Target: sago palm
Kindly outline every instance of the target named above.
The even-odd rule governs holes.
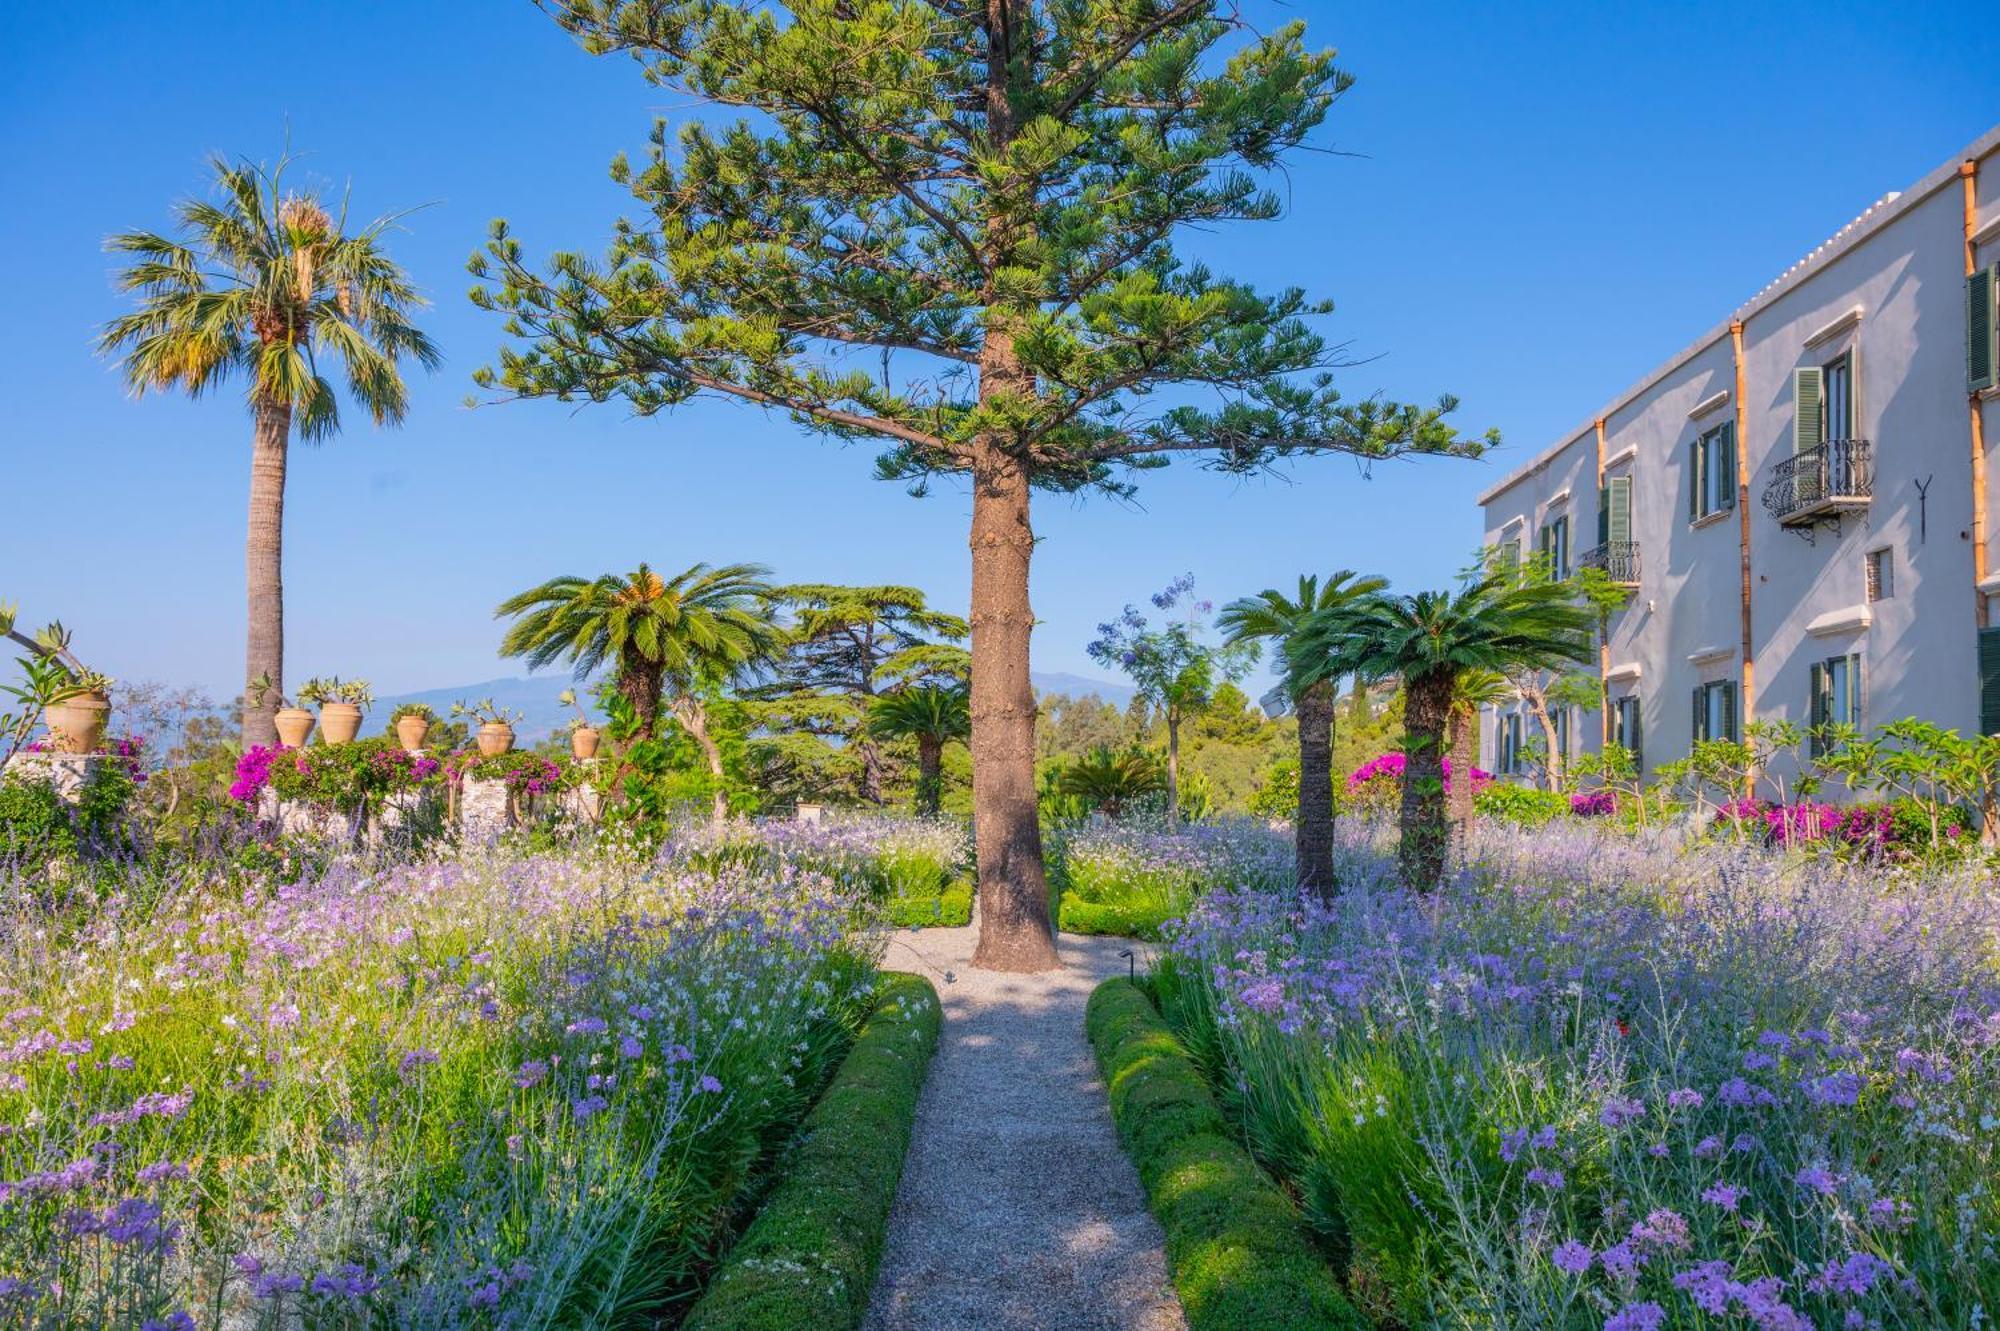
[[[1357,674],[1375,678],[1399,677],[1403,683],[1406,733],[1399,866],[1404,882],[1414,890],[1431,891],[1441,885],[1447,856],[1448,836],[1442,770],[1446,732],[1460,678],[1468,672],[1558,667],[1592,660],[1594,618],[1562,583],[1524,583],[1502,576],[1469,577],[1454,591],[1430,591],[1378,600],[1368,612],[1347,626],[1345,637]]]
[[[496,617],[516,617],[501,643],[501,655],[521,657],[532,670],[566,659],[579,681],[609,663],[617,692],[633,708],[636,740],[655,739],[664,697],[672,714],[702,749],[714,781],[713,812],[718,822],[728,814],[721,751],[709,732],[703,692],[762,664],[781,644],[784,636],[771,617],[765,568],[750,563],[715,568],[699,562],[671,578],[663,578],[644,563],[628,575],[605,574],[595,579],[561,576],[511,597],[496,609]]]
[[[1298,726],[1299,785],[1295,835],[1296,878],[1300,889],[1329,898],[1337,889],[1333,874],[1334,809],[1332,759],[1338,680],[1347,670],[1344,662],[1293,650],[1304,643],[1303,630],[1317,618],[1323,633],[1334,618],[1359,612],[1387,587],[1386,580],[1340,569],[1323,582],[1316,576],[1301,576],[1294,596],[1272,588],[1231,603],[1222,609],[1217,622],[1232,644],[1269,639],[1276,645],[1283,685],[1292,702]]]
[[[434,368],[440,355],[408,315],[425,303],[404,271],[385,254],[381,238],[394,219],[382,218],[350,234],[312,191],[287,188],[284,159],[271,169],[216,157],[214,199],[187,199],[175,205],[176,236],[138,230],[110,237],[108,250],[129,260],[116,283],[138,297],[138,308],[111,321],[100,334],[100,352],[118,356],[134,393],[179,388],[196,397],[234,377],[244,380],[254,428],[246,556],[248,623],[242,736],[245,743],[275,744],[274,715],[283,686],[282,530],[289,441],[294,437],[315,444],[339,431],[339,392],[326,375],[335,366],[349,396],[379,425],[400,423],[408,406],[401,366],[406,358]]]
[[[943,750],[949,742],[970,740],[969,692],[963,687],[948,687],[923,683],[877,697],[871,705],[867,723],[867,733],[883,739],[910,738],[917,743],[919,774],[915,794],[918,813],[929,817],[938,813],[941,799],[941,769]]]
[[[1446,794],[1451,836],[1461,855],[1468,849],[1474,810],[1473,776],[1478,754],[1478,718],[1483,708],[1510,699],[1515,692],[1505,676],[1495,669],[1462,670],[1455,683],[1447,729],[1447,743],[1452,775]]]
[[[1165,771],[1159,759],[1143,750],[1116,751],[1106,747],[1100,747],[1076,759],[1061,772],[1057,780],[1057,789],[1062,794],[1080,799],[1113,820],[1121,817],[1126,803],[1166,790]]]

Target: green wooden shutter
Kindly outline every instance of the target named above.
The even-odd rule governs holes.
[[[1735,428],[1732,420],[1719,427],[1716,451],[1717,457],[1717,469],[1722,473],[1718,509],[1734,510],[1737,500],[1737,470]]]
[[[1978,672],[1980,691],[1980,733],[1989,735],[2000,733],[2000,627],[1981,629],[1978,636]]]
[[[1826,669],[1824,663],[1814,662],[1809,667],[1809,726],[1816,730],[1826,724],[1828,694],[1827,690]]]
[[[1992,386],[2000,375],[2000,366],[1995,363],[2000,356],[2000,331],[1996,326],[1996,287],[2000,287],[2000,265],[1970,273],[1966,280],[1967,303],[1968,390],[1978,392]]]
[[[1719,686],[1722,690],[1722,738],[1732,741],[1738,740],[1736,712],[1736,684],[1732,681],[1725,681]]]
[[[1691,740],[1697,743],[1704,739],[1706,706],[1706,686],[1696,686],[1693,691]]]
[[[1605,501],[1601,512],[1604,516],[1602,541],[1610,543],[1624,543],[1631,541],[1631,479],[1628,475],[1610,478],[1605,488]]]
[[[1824,389],[1822,369],[1815,367],[1797,367],[1794,372],[1794,400],[1793,447],[1796,454],[1819,446],[1823,440],[1823,409]]]
[[[1597,515],[1597,542],[1600,546],[1610,542],[1609,488],[1608,484],[1600,487],[1598,498]]]
[[[1625,730],[1624,745],[1631,753],[1635,773],[1643,774],[1644,769],[1643,750],[1643,726],[1642,707],[1640,695],[1634,694],[1626,700],[1629,707],[1629,714]]]
[[[1847,656],[1847,666],[1849,697],[1849,715],[1842,719],[1849,724],[1858,727],[1862,725],[1865,713],[1863,689],[1863,662],[1859,653]]]

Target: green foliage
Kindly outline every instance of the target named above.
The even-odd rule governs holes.
[[[1120,752],[1106,748],[1096,750],[1064,766],[1055,779],[1056,793],[1078,800],[1088,809],[1116,819],[1135,803],[1164,789],[1164,773],[1157,757],[1143,750],[1131,749]]]
[[[419,702],[406,702],[396,706],[391,712],[388,721],[391,726],[402,719],[414,717],[436,725],[439,719],[436,713],[429,705]]]
[[[0,777],[0,864],[23,863],[73,854],[78,848],[77,832],[69,810],[49,782],[21,778],[10,773]]]
[[[373,704],[374,699],[370,682],[364,679],[344,680],[335,676],[328,678],[315,677],[309,679],[296,690],[296,700],[302,706],[321,706],[328,703],[343,703],[365,708]]]
[[[1248,805],[1250,814],[1266,818],[1293,818],[1297,812],[1300,775],[1299,761],[1295,758],[1281,759],[1271,768],[1265,781],[1252,796]]]
[[[941,1027],[941,1008],[932,984],[918,976],[885,971],[878,977],[876,1002],[844,1062],[779,1163],[780,1182],[763,1203],[753,1223],[730,1250],[682,1326],[684,1331],[853,1331],[863,1319],[913,1129],[916,1106]]]
[[[354,815],[378,806],[383,797],[398,792],[438,786],[436,775],[419,775],[419,760],[405,753],[391,737],[379,736],[340,745],[316,744],[279,754],[270,765],[269,785],[282,802],[299,802]]]
[[[1250,1159],[1225,1120],[1202,1076],[1143,991],[1124,979],[1112,979],[1092,992],[1085,1027],[1109,1093],[1113,1120],[1165,1231],[1169,1267],[1191,1331],[1362,1331],[1368,1324],[1354,1309],[1329,1265],[1315,1250],[1290,1200]]]
[[[1541,827],[1558,818],[1567,817],[1571,811],[1570,797],[1562,792],[1544,790],[1512,782],[1496,780],[1474,791],[1474,810],[1478,815],[1522,827]]]

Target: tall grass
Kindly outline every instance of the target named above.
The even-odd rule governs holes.
[[[806,1109],[845,1046],[873,972],[862,902],[823,873],[793,865],[707,869],[584,851],[559,859],[490,850],[373,871],[348,862],[248,886],[193,873],[80,908],[50,908],[20,893],[0,924],[0,1324],[34,1326],[455,1327],[632,1325],[684,1297],[758,1185],[761,1164]]]
[[[1471,868],[1435,900],[1414,900],[1395,889],[1381,843],[1352,828],[1341,851],[1349,890],[1330,908],[1254,889],[1207,896],[1177,930],[1159,978],[1163,1004],[1210,1069],[1257,1154],[1297,1190],[1331,1257],[1375,1316],[1411,1326],[1925,1328],[1988,1326],[2000,1304],[2000,1201],[1992,1184],[2000,1124],[2000,904],[1989,881],[1966,870],[1886,885],[1863,867],[1712,845],[1686,849],[1578,826],[1481,836]]]

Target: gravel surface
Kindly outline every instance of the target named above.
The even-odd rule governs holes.
[[[975,928],[899,931],[883,964],[925,974],[938,986],[945,1018],[942,1039],[928,1074],[864,1331],[1184,1331],[1185,1321],[1166,1272],[1161,1230],[1147,1210],[1137,1176],[1118,1145],[1083,1023],[1085,1001],[1097,980],[1125,970],[1122,939],[1063,936],[1059,942],[1065,969],[1032,976],[971,969]]]

